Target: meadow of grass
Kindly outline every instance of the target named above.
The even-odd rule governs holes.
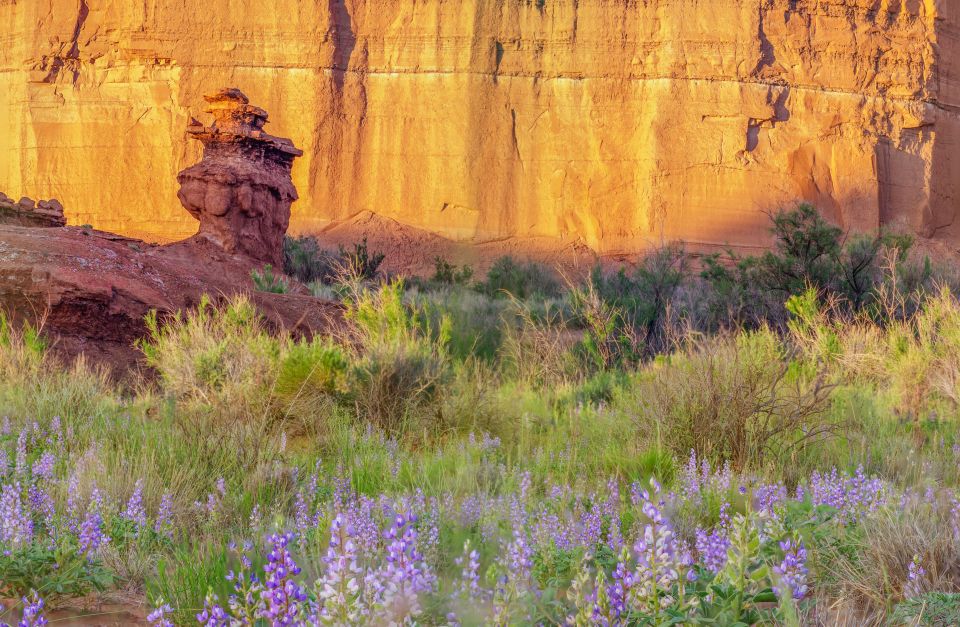
[[[960,608],[960,309],[949,274],[908,253],[909,241],[888,236],[847,241],[804,208],[777,216],[778,249],[763,258],[707,258],[697,271],[680,248],[664,248],[632,271],[602,272],[565,288],[537,265],[501,259],[482,280],[439,259],[435,277],[408,281],[380,276],[365,243],[341,254],[355,270],[346,278],[330,268],[336,256],[303,239],[289,245],[290,275],[342,300],[348,324],[339,336],[306,340],[269,332],[247,298],[200,306],[163,322],[151,316],[141,348],[153,377],[120,384],[82,362],[59,364],[35,329],[0,322],[0,597],[8,600],[0,620],[38,626],[50,611],[92,602],[126,606],[150,624],[377,625],[959,624]]]

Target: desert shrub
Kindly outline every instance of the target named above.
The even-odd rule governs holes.
[[[468,265],[458,266],[450,263],[442,257],[438,256],[435,259],[435,269],[434,274],[431,280],[435,283],[449,285],[467,285],[473,276],[473,271],[472,267]]]
[[[788,357],[775,334],[766,328],[759,331],[699,340],[691,340],[683,350],[652,365],[640,376],[634,398],[640,405],[639,419],[651,438],[657,438],[681,456],[692,450],[699,456],[718,462],[728,460],[738,469],[786,459],[786,455],[806,441],[832,433],[836,426],[825,420],[830,388],[818,379],[810,380],[790,370]]]
[[[932,270],[928,259],[917,261],[908,255],[914,242],[910,236],[887,233],[855,235],[844,243],[842,230],[825,221],[811,204],[801,204],[794,209],[781,211],[771,216],[774,249],[758,257],[752,256],[741,257],[730,251],[723,257],[716,254],[705,257],[700,276],[710,288],[702,298],[706,316],[705,328],[709,330],[747,325],[755,327],[764,322],[778,325],[786,321],[783,304],[791,295],[798,295],[811,288],[843,305],[842,309],[855,312],[867,311],[875,317],[885,313],[889,319],[891,304],[898,300],[900,319],[916,304],[920,289],[931,282]]]
[[[294,343],[287,349],[279,361],[275,392],[280,398],[290,402],[297,400],[312,402],[319,397],[333,397],[346,390],[348,373],[350,365],[350,357],[344,348],[325,338],[314,338],[313,340]]]
[[[562,308],[546,302],[542,311],[538,310],[533,303],[513,300],[512,306],[504,315],[504,335],[499,354],[502,367],[507,374],[524,383],[536,386],[547,386],[564,381],[570,375],[573,365],[572,352],[579,339],[579,334],[570,328],[568,317]]]
[[[415,292],[412,297],[414,307],[418,310],[432,337],[439,339],[441,332],[446,333],[446,346],[451,357],[461,360],[473,356],[492,361],[501,345],[503,336],[502,317],[509,306],[503,299],[495,299],[471,289],[457,286],[448,286],[424,292]]]
[[[505,297],[509,295],[521,300],[535,297],[544,298],[557,297],[560,293],[560,286],[549,269],[534,262],[520,262],[509,256],[505,256],[497,259],[490,268],[484,281],[478,283],[477,287],[481,292],[494,297]]]
[[[900,601],[932,592],[960,592],[960,538],[956,533],[955,522],[951,521],[950,507],[932,501],[920,502],[918,494],[913,500],[905,503],[900,507],[886,508],[863,520],[860,528],[856,530],[855,547],[840,545],[820,550],[836,579],[833,590],[842,601],[857,609],[865,618],[874,620],[887,614]],[[911,582],[911,568],[916,573]]]
[[[146,317],[147,337],[139,343],[148,364],[160,374],[164,390],[175,398],[193,406],[202,406],[214,413],[225,412],[232,415],[239,410],[261,415],[267,409],[281,351],[281,341],[267,332],[262,319],[252,302],[245,296],[240,295],[219,306],[214,305],[208,297],[203,297],[195,310],[177,313],[161,322],[155,310]]]
[[[724,255],[716,254],[703,257],[700,278],[703,282],[703,290],[699,293],[698,312],[699,326],[710,333],[739,328],[757,328],[767,323],[777,326],[783,319],[783,300],[780,294],[774,294],[755,278],[757,263],[757,257],[740,257],[731,250]]]
[[[361,355],[354,367],[352,393],[360,418],[369,421],[392,434],[403,433],[421,420],[435,418],[444,383],[449,373],[446,346],[448,339],[449,321],[441,321],[437,337],[431,337],[423,318],[404,303],[404,284],[398,280],[374,290],[360,290],[347,299],[346,318],[353,324],[354,340]]]
[[[385,258],[385,254],[378,252],[370,252],[366,236],[362,241],[354,244],[351,250],[340,245],[336,265],[338,274],[344,274],[364,280],[371,280],[377,277],[381,265]]]
[[[289,292],[289,282],[282,276],[274,273],[272,265],[266,264],[261,271],[255,270],[251,270],[251,277],[257,291],[282,294]]]
[[[907,418],[919,420],[923,413],[946,409],[953,412],[960,408],[960,306],[949,290],[944,289],[936,296],[928,299],[924,302],[920,311],[906,322],[891,326],[888,331],[889,352],[885,361],[886,370],[889,374],[889,384],[900,400],[899,411]]]
[[[813,205],[804,203],[791,210],[781,211],[771,216],[772,230],[775,237],[774,251],[769,251],[759,258],[757,265],[757,277],[769,289],[778,291],[786,296],[803,292],[809,285],[822,286],[831,284],[838,273],[837,260],[841,250],[841,230],[825,221]]]
[[[570,291],[570,301],[574,319],[584,332],[573,351],[580,362],[588,371],[604,371],[615,367],[628,365],[642,355],[642,339],[637,337],[638,330],[629,322],[621,307],[602,298],[596,285],[598,279],[594,279],[581,286],[573,286]]]
[[[591,288],[607,310],[606,315],[600,312],[600,307],[593,306],[595,319],[607,319],[600,325],[606,328],[600,333],[617,343],[638,345],[642,341],[643,350],[648,356],[666,349],[670,341],[670,318],[680,289],[688,277],[688,259],[682,248],[670,246],[658,250],[644,258],[640,264],[629,274],[624,268],[613,274],[606,274],[598,267],[593,270],[590,280]]]
[[[284,273],[306,284],[318,281],[322,283],[329,282],[334,272],[336,256],[333,252],[323,249],[316,238],[311,236],[292,237],[288,235],[284,239],[283,247],[284,257]]]

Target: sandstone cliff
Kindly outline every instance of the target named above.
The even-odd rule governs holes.
[[[289,137],[306,152],[292,172],[301,199],[293,205],[292,230],[313,232],[367,211],[457,240],[548,238],[582,242],[603,253],[634,251],[668,239],[707,244],[762,245],[768,241],[764,212],[799,199],[812,200],[844,227],[869,228],[886,223],[960,244],[960,153],[960,6],[953,0],[273,0],[266,2],[172,0],[0,0],[0,190],[63,200],[70,221],[163,241],[191,234],[197,227],[178,203],[175,173],[200,157],[182,133],[204,92],[234,84],[277,117],[268,132]]]

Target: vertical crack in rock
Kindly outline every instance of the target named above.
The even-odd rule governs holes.
[[[344,0],[328,0],[331,22],[330,33],[334,46],[332,68],[334,83],[341,93],[345,83],[345,76],[350,66],[350,61],[357,42],[357,38],[353,28],[352,18]]]
[[[517,117],[515,109],[511,109],[511,136],[514,155],[520,165],[522,171],[524,166],[522,158],[520,153],[517,132]]]
[[[79,81],[80,37],[89,14],[89,8],[87,0],[78,0],[77,17],[71,37],[70,45],[65,54],[55,56],[52,61],[47,76],[42,80],[46,83],[55,83],[62,69],[69,64],[72,74],[72,81],[74,85]]]

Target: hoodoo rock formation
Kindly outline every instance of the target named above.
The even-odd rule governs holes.
[[[282,267],[283,242],[290,220],[290,205],[298,197],[290,175],[293,159],[303,154],[290,140],[269,135],[262,130],[268,116],[264,110],[249,104],[248,98],[237,89],[226,89],[205,98],[211,105],[207,112],[214,116],[213,126],[207,127],[192,119],[187,134],[203,143],[204,153],[201,162],[181,172],[178,177],[181,186],[177,196],[190,214],[200,221],[199,237],[207,238],[228,252],[235,252]]]
[[[198,149],[181,134],[199,97],[214,85],[235,85],[277,117],[277,134],[296,137],[304,153],[292,173],[301,198],[292,209],[291,230],[316,232],[369,215],[468,242],[581,242],[603,253],[635,251],[674,239],[703,244],[762,245],[771,243],[765,211],[807,199],[843,227],[866,229],[884,225],[960,243],[960,157],[960,3],[952,0],[331,0],[109,2],[105,0],[0,1],[0,188],[58,197],[72,222],[167,241],[191,235],[195,226],[176,201],[175,173],[197,160]]]
[[[133,342],[145,333],[144,316],[152,309],[163,315],[196,306],[204,293],[216,299],[246,291],[272,325],[308,335],[325,329],[336,316],[339,308],[304,294],[270,294],[252,291],[251,271],[281,259],[282,243],[295,190],[289,178],[290,164],[298,152],[290,142],[261,132],[267,112],[249,105],[240,91],[225,90],[209,98],[216,122],[209,128],[194,124],[187,130],[206,144],[204,160],[181,174],[183,205],[202,222],[198,235],[173,244],[157,245],[85,227],[63,226],[63,209],[57,201],[34,203],[26,198],[16,203],[0,193],[0,310],[18,319],[41,320],[44,331],[56,338],[55,348],[69,357],[83,352],[94,361],[126,369],[138,358]]]

